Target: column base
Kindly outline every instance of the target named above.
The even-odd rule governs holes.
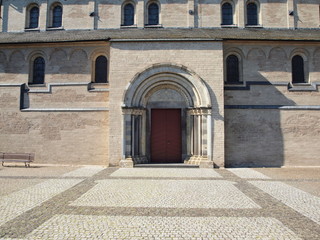
[[[120,160],[119,166],[122,168],[133,168],[134,164],[132,158],[126,158],[128,159],[124,159]]]
[[[143,164],[148,163],[148,160],[146,156],[136,156],[132,159],[134,159],[134,164]]]
[[[199,167],[200,168],[214,168],[215,166],[214,162],[212,161],[201,161]]]
[[[185,165],[186,164],[198,165],[200,169],[201,168],[214,168],[216,166],[213,161],[209,161],[207,157],[201,156],[193,156],[189,158],[184,161]]]

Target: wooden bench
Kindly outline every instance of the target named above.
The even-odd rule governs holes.
[[[26,167],[30,167],[30,162],[33,162],[35,157],[35,154],[33,153],[0,153],[0,161],[2,161],[2,166],[4,166],[4,162],[24,162]]]

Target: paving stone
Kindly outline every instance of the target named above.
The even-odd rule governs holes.
[[[315,168],[310,175],[301,173],[296,169],[285,169],[283,176],[280,169],[242,169],[242,175],[237,175],[226,169],[208,169],[202,173],[196,169],[137,169],[102,168],[98,166],[76,167],[68,168],[64,167],[45,167],[36,169],[12,168],[1,168],[0,180],[8,189],[0,198],[0,216],[8,216],[0,228],[0,239],[33,239],[176,239],[231,239],[295,239],[320,240],[320,225],[318,220],[318,201],[316,196],[304,191],[312,183],[316,189],[320,181]],[[276,176],[276,180],[265,178],[255,172],[260,172],[270,177]],[[310,193],[319,191],[315,189]],[[290,204],[289,199],[295,203]],[[24,186],[18,187],[19,183]],[[294,187],[299,186],[300,190]]]
[[[233,168],[231,169],[226,169],[241,178],[250,179],[269,179],[271,178],[263,174],[252,169],[246,168]]]
[[[35,207],[48,200],[54,196],[72,187],[82,181],[82,179],[72,179],[68,180],[62,179],[52,179],[36,185],[27,188],[0,198],[0,225],[1,225],[10,220]]]
[[[254,181],[250,181],[250,183],[269,194],[300,213],[319,224],[320,224],[320,198],[293,187],[281,182],[276,182]]]
[[[66,177],[91,177],[104,169],[104,167],[98,166],[85,166],[70,172],[63,175],[61,176]]]
[[[32,166],[27,168],[25,167],[15,167],[9,166],[11,167],[5,167],[1,168],[0,174],[0,178],[42,178],[46,179],[50,178],[61,177],[61,175],[72,171],[78,168],[79,167],[65,166],[44,166],[33,164],[31,162]]]
[[[221,180],[145,180],[110,179],[97,181],[97,185],[70,205],[77,206],[110,207],[140,207],[169,208],[228,208],[232,209],[247,208],[261,208],[255,203],[235,187],[233,182]]]
[[[1,187],[0,190],[0,197],[3,196],[11,194],[11,193],[19,191],[35,185],[45,181],[45,179],[26,179],[8,178],[0,178],[0,186],[7,186],[5,187]]]
[[[188,239],[192,240],[201,239],[261,239],[281,239],[285,240],[290,239],[302,239],[276,219],[256,217],[257,218],[248,218],[240,217],[236,218],[224,217],[211,217],[207,218],[199,217],[156,217],[134,216],[92,216],[70,215],[56,215],[40,226],[31,233],[26,236],[26,239],[62,239],[66,238],[71,239],[154,239]]]

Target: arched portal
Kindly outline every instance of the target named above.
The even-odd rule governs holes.
[[[154,113],[159,110],[157,114],[167,109],[167,114],[174,112],[176,116],[179,111],[180,126],[179,123],[176,128],[181,128],[180,137],[181,146],[180,157],[175,161],[202,165],[202,162],[212,161],[211,156],[212,135],[211,126],[211,99],[207,87],[201,78],[196,74],[183,66],[168,64],[156,64],[137,74],[129,84],[124,94],[122,107],[123,111],[123,157],[120,163],[121,166],[128,167],[138,163],[152,163],[155,159],[154,146],[152,144],[154,140],[153,136],[155,127],[152,118],[160,117]],[[167,125],[173,123],[171,119],[170,121],[162,124],[167,129]],[[166,155],[162,155],[164,164],[167,162]],[[169,131],[174,132],[174,126],[170,126]]]

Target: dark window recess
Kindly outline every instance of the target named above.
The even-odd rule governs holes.
[[[108,65],[107,58],[104,56],[100,56],[96,59],[95,66],[95,82],[98,83],[107,83],[107,72],[108,68],[107,63]]]
[[[292,58],[292,83],[305,83],[304,70],[304,61],[302,57],[298,55],[297,55]]]
[[[233,12],[232,5],[229,3],[224,3],[222,6],[222,25],[232,25],[233,23]]]
[[[226,61],[227,73],[227,83],[231,83],[231,84],[235,83],[240,83],[239,72],[239,62],[238,57],[234,55],[229,55],[231,56],[228,56]]]
[[[124,20],[123,25],[126,26],[134,25],[134,7],[133,5],[129,3],[124,6]]]
[[[33,7],[32,9],[31,7],[29,14],[30,14],[29,23],[29,28],[38,28],[39,18],[39,8],[37,7]]]
[[[53,8],[52,17],[53,15],[52,22],[52,27],[57,28],[57,27],[61,27],[62,25],[62,7],[58,5]]]
[[[45,62],[43,58],[42,57],[38,57],[34,60],[33,67],[33,79],[32,83],[35,84],[44,84],[45,68]]]
[[[247,5],[247,25],[258,25],[258,12],[257,5],[254,3],[250,3],[248,4]]]
[[[148,24],[151,25],[158,25],[159,23],[159,6],[155,3],[153,3],[149,5],[148,10]]]

